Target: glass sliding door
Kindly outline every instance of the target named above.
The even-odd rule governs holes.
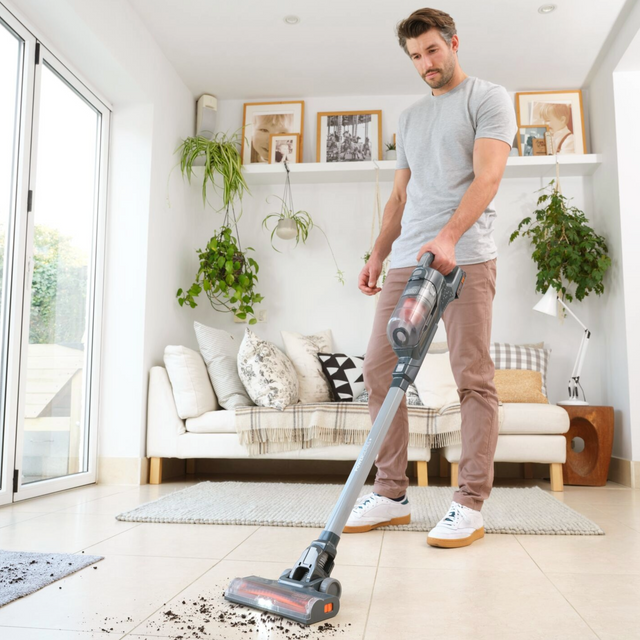
[[[99,177],[102,131],[102,113],[86,99],[54,66],[41,47],[42,59],[37,69],[32,170],[30,185],[33,196],[29,221],[28,282],[25,299],[25,310],[28,314],[28,342],[23,337],[20,417],[19,424],[21,435],[20,487],[89,471],[89,389],[92,354],[93,285],[98,211]]]
[[[17,171],[17,158],[24,46],[24,42],[10,26],[0,18],[0,490],[5,494],[10,476],[7,466],[11,459],[8,453],[10,439],[6,419],[6,399],[8,372],[9,304],[13,257],[13,241],[15,226]],[[8,501],[4,498],[0,503]]]

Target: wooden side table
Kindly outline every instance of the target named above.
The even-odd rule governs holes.
[[[614,430],[614,414],[613,407],[607,406],[575,405],[566,405],[558,404],[568,412],[570,419],[570,428],[565,434],[567,451],[566,462],[563,466],[563,475],[564,483],[569,485],[602,486],[606,484],[612,451]],[[581,439],[584,443],[584,448],[579,440],[572,446],[575,438]]]

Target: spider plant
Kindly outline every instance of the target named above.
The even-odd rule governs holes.
[[[222,195],[223,205],[219,211],[227,208],[237,196],[241,201],[245,191],[249,192],[247,184],[242,173],[242,162],[238,148],[244,140],[238,131],[229,136],[222,132],[215,134],[211,140],[203,136],[187,137],[175,151],[180,153],[180,168],[184,178],[185,174],[189,182],[195,173],[193,167],[196,160],[200,157],[204,157],[204,177],[202,187],[203,205],[207,203],[207,182],[211,182],[214,190],[218,191],[218,187],[215,182],[215,172],[222,176],[223,184],[223,190]]]

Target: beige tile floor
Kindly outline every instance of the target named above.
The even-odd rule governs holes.
[[[0,608],[0,639],[5,640],[47,640],[200,638],[204,640],[334,638],[375,640],[427,638],[437,640],[516,640],[640,639],[640,492],[612,483],[600,488],[566,487],[563,494],[551,494],[601,525],[606,536],[555,536],[489,535],[467,548],[451,550],[428,548],[423,533],[377,531],[342,538],[338,563],[333,575],[343,583],[341,610],[329,629],[305,629],[277,621],[259,613],[244,619],[221,596],[231,577],[253,574],[276,578],[318,534],[320,530],[246,526],[144,524],[116,521],[116,514],[212,476],[192,477],[156,486],[93,485],[0,507],[0,549],[85,553],[105,556],[105,560]],[[548,481],[498,479],[495,484],[506,486],[540,486],[548,491]]]

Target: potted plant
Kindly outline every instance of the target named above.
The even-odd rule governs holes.
[[[183,177],[186,176],[189,182],[195,173],[193,169],[204,161],[204,176],[202,186],[203,205],[207,202],[206,196],[207,184],[210,181],[214,189],[218,190],[215,180],[215,173],[219,174],[223,181],[222,199],[224,205],[217,211],[227,210],[236,197],[241,201],[245,191],[250,192],[242,172],[242,161],[238,149],[243,140],[240,134],[237,132],[229,136],[224,133],[218,133],[210,140],[204,136],[187,137],[175,151],[180,153],[180,166]]]
[[[224,224],[216,235],[210,239],[204,250],[198,249],[200,265],[194,282],[188,290],[178,289],[176,296],[181,307],[186,303],[193,309],[197,306],[195,299],[204,290],[212,307],[217,311],[232,312],[239,320],[244,320],[250,315],[249,324],[256,324],[256,320],[253,305],[262,301],[263,297],[255,291],[259,266],[253,258],[247,256],[247,251],[254,251],[253,247],[247,247],[243,252],[230,226]]]
[[[387,150],[385,154],[385,159],[388,160],[396,160],[397,157],[396,152],[396,144],[394,143],[386,143],[385,145]]]
[[[603,277],[611,264],[605,239],[588,226],[585,214],[577,208],[568,206],[568,200],[555,188],[540,196],[537,202],[538,208],[533,215],[523,219],[510,237],[510,243],[521,235],[529,237],[534,248],[532,257],[538,268],[536,291],[543,294],[551,285],[570,302],[574,295],[580,301],[592,291],[599,295],[604,291]],[[576,285],[573,294],[563,282]],[[555,179],[550,184],[538,192],[554,186]]]
[[[324,235],[332,255],[337,271],[337,279],[344,285],[344,273],[339,269],[336,259],[325,232],[314,222],[308,212],[301,210],[296,211],[293,205],[289,167],[285,161],[285,168],[287,172],[285,183],[284,197],[273,196],[281,200],[280,212],[270,214],[265,217],[262,224],[265,229],[269,229],[267,224],[269,220],[275,218],[276,222],[271,232],[270,241],[274,250],[281,253],[273,244],[273,237],[276,233],[281,239],[296,239],[296,247],[301,239],[305,243],[311,230],[315,227]]]

